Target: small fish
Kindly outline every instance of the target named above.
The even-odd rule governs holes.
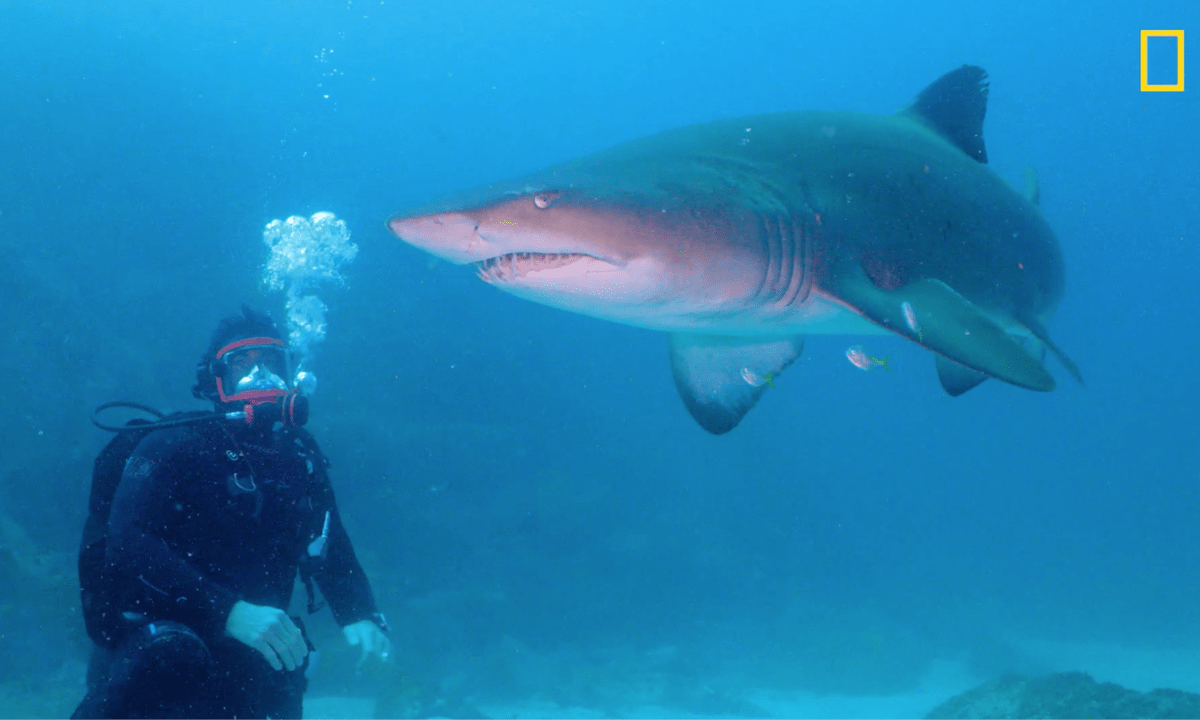
[[[858,344],[847,349],[846,356],[849,361],[856,366],[865,371],[869,371],[875,367],[880,366],[889,371],[887,355],[880,359],[868,355],[864,348]]]
[[[775,388],[773,381],[774,373],[769,372],[764,376],[759,375],[749,368],[742,368],[741,375],[744,381],[753,387],[760,387],[765,384],[769,385],[771,388]]]
[[[917,320],[914,308],[908,301],[902,303],[901,308],[908,326],[912,331],[918,333],[918,339],[923,341],[923,332]]]

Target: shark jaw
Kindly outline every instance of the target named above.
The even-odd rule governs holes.
[[[621,264],[619,259],[598,257],[586,251],[571,229],[522,222],[510,202],[493,207],[461,212],[451,212],[393,218],[388,224],[389,229],[399,238],[436,256],[457,264],[477,263],[484,270],[503,261],[510,267],[515,259],[531,270],[535,268],[530,264],[535,258],[539,269],[549,269],[549,265],[562,265],[573,263],[575,258],[589,257],[616,267]]]
[[[639,315],[639,307],[652,300],[659,283],[653,264],[640,257],[620,254],[613,248],[598,250],[575,230],[588,224],[564,227],[561,222],[539,226],[523,221],[510,202],[499,207],[484,208],[472,212],[446,213],[392,219],[388,224],[392,232],[407,242],[453,263],[472,265],[480,279],[508,293],[543,304],[604,319],[624,322]],[[532,199],[524,198],[529,206],[536,208]]]
[[[554,253],[520,252],[493,257],[474,263],[477,275],[480,279],[491,284],[500,284],[510,282],[519,282],[526,279],[538,281],[560,281],[582,277],[594,272],[611,272],[620,270],[617,266],[589,255],[574,253]]]

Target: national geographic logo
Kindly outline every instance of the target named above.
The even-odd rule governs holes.
[[[1140,67],[1141,91],[1146,92],[1158,91],[1179,92],[1184,91],[1184,30],[1141,30],[1140,53],[1141,63]],[[1161,53],[1151,61],[1149,50],[1149,38],[1166,38],[1173,39],[1176,64],[1173,84],[1157,83],[1153,84],[1149,82],[1152,66],[1157,79],[1169,75],[1170,67],[1168,58],[1161,57]]]

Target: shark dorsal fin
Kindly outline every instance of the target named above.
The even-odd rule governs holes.
[[[989,86],[986,72],[978,66],[965,65],[944,75],[921,92],[913,104],[902,112],[915,117],[948,140],[972,158],[981,163],[987,163],[987,156],[982,133],[982,128],[986,110]]]

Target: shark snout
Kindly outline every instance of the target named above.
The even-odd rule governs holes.
[[[479,234],[479,224],[475,219],[461,212],[448,212],[435,214],[395,217],[388,222],[389,229],[399,238],[436,256],[457,264],[466,264],[502,254],[502,250]]]

